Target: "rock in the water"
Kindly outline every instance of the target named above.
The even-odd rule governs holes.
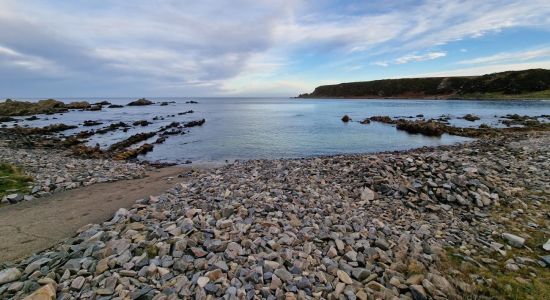
[[[126,105],[131,106],[140,106],[151,105],[154,103],[148,99],[142,98],[131,102]]]

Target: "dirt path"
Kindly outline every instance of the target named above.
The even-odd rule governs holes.
[[[122,207],[130,207],[137,199],[162,193],[179,181],[176,176],[190,169],[179,167],[170,167],[149,172],[149,176],[141,179],[96,184],[89,186],[56,194],[49,197],[8,206],[0,207],[0,262],[12,261],[29,255],[35,252],[49,248],[64,239],[73,236],[78,228],[90,223],[99,223],[111,218],[114,212]],[[171,181],[169,177],[174,177]]]

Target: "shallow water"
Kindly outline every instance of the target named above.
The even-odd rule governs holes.
[[[451,124],[458,126],[478,126],[483,123],[493,126],[501,126],[498,116],[509,114],[532,115],[550,114],[550,101],[518,101],[406,100],[381,99],[377,100],[258,98],[148,98],[154,101],[176,101],[166,106],[158,105],[104,109],[99,112],[81,111],[45,116],[39,116],[40,120],[19,122],[19,125],[43,126],[54,123],[79,124],[86,120],[98,120],[106,124],[93,127],[82,127],[66,133],[103,127],[110,123],[122,121],[130,124],[137,120],[152,120],[156,115],[165,118],[145,127],[133,127],[127,132],[116,131],[103,135],[96,135],[89,139],[89,144],[98,143],[104,147],[138,132],[153,131],[174,121],[185,122],[205,118],[206,122],[203,126],[190,128],[185,135],[169,136],[164,144],[155,145],[154,151],[141,158],[153,161],[172,162],[184,162],[188,160],[201,164],[216,163],[238,159],[291,158],[326,155],[390,151],[463,142],[470,139],[455,136],[429,137],[408,134],[397,130],[392,126],[373,122],[367,126],[357,122],[367,117],[378,115],[400,116],[405,117],[423,114],[425,118],[436,118],[442,115],[449,115]],[[106,100],[114,104],[126,104],[135,98],[61,99],[66,102],[86,100],[91,103]],[[470,122],[457,118],[469,113],[482,117],[480,121]],[[340,119],[346,113],[354,122],[343,123]],[[178,116],[176,113],[194,109],[194,114]],[[197,100],[199,104],[186,104],[190,100]]]

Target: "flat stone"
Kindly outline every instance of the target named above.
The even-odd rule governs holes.
[[[276,262],[277,261],[265,260],[264,263],[264,265],[268,267],[272,270],[276,270],[276,269],[280,268],[280,263]]]
[[[210,281],[211,280],[207,277],[199,277],[197,280],[197,285],[202,288],[204,288]]]
[[[383,285],[376,281],[372,281],[366,284],[367,287],[375,291],[382,292],[386,289]]]
[[[14,204],[18,202],[23,200],[24,198],[23,194],[10,194],[6,196],[6,198],[10,203]]]
[[[508,233],[503,233],[502,236],[502,238],[506,240],[508,243],[510,245],[517,248],[521,248],[524,246],[525,240],[525,239],[516,235]]]
[[[422,274],[413,274],[415,275],[411,275],[405,282],[405,284],[410,285],[420,285],[424,279],[424,275]]]
[[[198,258],[200,258],[205,256],[209,253],[205,251],[204,250],[204,249],[197,247],[192,247],[191,250],[192,251],[194,256]]]
[[[338,270],[337,273],[337,275],[340,280],[341,281],[346,284],[352,284],[353,282],[353,281],[347,273],[341,270]]]
[[[19,291],[23,288],[24,284],[23,282],[14,282],[9,285],[8,290],[9,292],[14,293]]]
[[[394,276],[390,279],[389,283],[394,286],[399,287],[401,284],[400,280],[396,277]]]
[[[96,290],[95,289],[96,294],[105,296],[108,295],[112,295],[114,292],[114,290],[109,288],[101,288]]]
[[[276,275],[274,274],[271,278],[270,288],[271,290],[275,290],[281,287],[282,286],[282,282],[280,278]]]
[[[95,274],[98,275],[103,273],[109,269],[109,265],[108,264],[109,260],[108,258],[104,258],[97,263],[95,271]]]
[[[428,278],[430,278],[430,282],[438,289],[442,291],[447,294],[451,294],[454,290],[453,286],[450,284],[446,278],[440,275],[436,274],[429,274]]]
[[[68,270],[73,273],[75,273],[79,271],[81,266],[80,259],[71,259],[67,261],[63,267],[64,270]]]
[[[336,239],[335,242],[336,246],[338,251],[343,252],[345,245],[343,241],[339,239]]]
[[[50,283],[43,286],[28,296],[23,299],[26,300],[51,300],[56,299],[56,287],[54,284]]]
[[[28,274],[32,273],[37,270],[43,265],[49,262],[51,260],[48,258],[40,258],[29,264],[25,269],[23,273]]]
[[[333,247],[330,247],[328,251],[327,250],[327,255],[329,258],[333,258],[337,256],[338,254],[337,250]]]
[[[375,199],[375,192],[368,188],[369,187],[364,187],[361,192],[361,200],[364,201],[371,201]]]
[[[359,281],[363,281],[364,280],[370,276],[371,272],[364,268],[357,268],[352,270],[352,275],[355,279]]]
[[[132,270],[121,270],[118,272],[121,276],[130,277],[135,277],[137,274],[137,272]]]
[[[211,281],[215,281],[222,277],[223,275],[223,273],[221,269],[217,269],[206,273],[205,276],[209,278]]]
[[[293,276],[292,274],[285,269],[283,268],[281,268],[274,271],[274,274],[278,277],[283,281],[288,283],[289,282],[292,280]]]
[[[368,296],[363,290],[359,290],[356,294],[357,299],[362,300],[368,300]]]
[[[300,289],[309,289],[313,286],[312,285],[310,281],[307,277],[302,277],[296,284],[296,286]]]
[[[390,246],[388,242],[385,239],[379,238],[375,240],[375,246],[385,251],[386,250],[388,250]]]
[[[414,300],[425,300],[427,299],[427,295],[425,290],[422,285],[410,285],[409,288],[413,297]]]
[[[71,284],[71,289],[78,291],[81,290],[85,282],[85,278],[83,276],[79,276],[74,279],[73,280]]]
[[[19,269],[15,268],[8,268],[10,269],[5,269],[1,271],[0,272],[0,285],[14,281],[19,279],[22,275],[21,271]]]
[[[352,261],[357,261],[357,252],[353,251],[349,251],[345,253],[344,256],[347,259],[345,260]]]

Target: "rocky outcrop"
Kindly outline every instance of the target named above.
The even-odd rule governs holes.
[[[411,78],[377,80],[364,82],[355,82],[321,86],[317,87],[311,94],[301,94],[298,98],[383,98],[387,97],[394,98],[475,98],[508,98],[509,96],[543,98],[550,96],[550,70],[542,69],[529,69],[531,70],[501,72],[481,76],[455,77]],[[528,93],[535,93],[533,96]]]
[[[151,101],[144,98],[142,98],[135,101],[133,101],[127,104],[129,106],[142,106],[151,105],[155,103]]]
[[[54,99],[41,100],[37,102],[32,102],[18,101],[7,99],[3,102],[0,102],[0,116],[20,116],[40,114],[51,114],[67,112],[69,110],[100,110],[102,106],[92,105],[85,101],[65,103]]]

